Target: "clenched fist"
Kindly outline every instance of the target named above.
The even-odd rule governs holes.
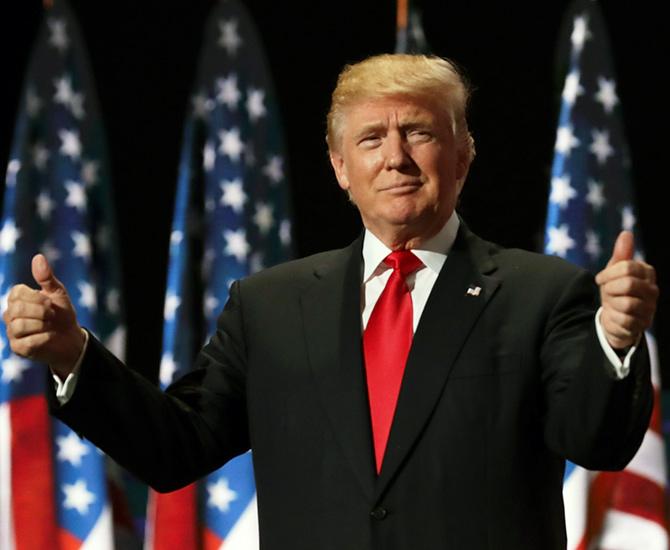
[[[32,259],[32,274],[41,290],[36,290],[21,284],[13,287],[8,296],[7,308],[3,315],[11,348],[18,355],[48,364],[56,374],[63,379],[70,373],[82,350],[85,342],[85,336],[77,321],[76,314],[65,287],[54,275],[49,263],[43,255],[39,254]]]
[[[632,233],[623,230],[619,235],[615,244],[612,256],[607,265],[596,277],[596,282],[600,288],[601,304],[603,309],[600,320],[608,341],[614,349],[621,350],[636,344],[643,332],[651,326],[656,309],[656,304],[659,292],[656,282],[655,268],[644,262],[634,260],[634,241]]]

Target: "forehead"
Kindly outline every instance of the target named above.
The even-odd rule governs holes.
[[[343,123],[345,131],[352,130],[369,125],[380,125],[418,123],[437,124],[448,122],[445,112],[437,106],[435,101],[425,98],[409,96],[384,96],[376,98],[365,98],[354,102],[345,108],[343,112]]]

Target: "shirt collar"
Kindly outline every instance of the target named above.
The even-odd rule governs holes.
[[[436,235],[421,244],[420,248],[412,249],[413,253],[430,269],[436,273],[440,271],[455,240],[460,224],[459,216],[454,211],[447,222]],[[371,278],[386,256],[392,252],[381,240],[366,228],[365,232],[362,252],[364,264],[363,281],[366,282]]]

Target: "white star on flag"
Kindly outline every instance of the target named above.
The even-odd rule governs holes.
[[[87,201],[87,197],[83,184],[71,180],[64,183],[68,194],[65,200],[65,204],[74,208],[81,212],[86,211]]]
[[[247,196],[244,191],[241,179],[237,178],[231,181],[224,180],[219,184],[223,194],[220,203],[223,206],[229,206],[237,213],[241,213],[247,200]]]
[[[238,49],[242,44],[242,40],[237,30],[237,20],[223,20],[219,22],[220,36],[218,44],[225,49],[228,55],[233,56],[236,54]]]
[[[8,163],[7,169],[6,180],[6,186],[14,186],[16,183],[16,177],[21,168],[21,162],[17,159],[11,159]]]
[[[207,142],[204,147],[203,152],[203,166],[205,170],[209,172],[213,169],[215,165],[216,155],[216,151],[214,146],[211,142]]]
[[[204,303],[204,314],[208,317],[212,317],[216,311],[219,306],[219,301],[211,292],[207,291],[205,294]]]
[[[65,106],[69,106],[73,95],[73,91],[70,76],[65,75],[60,78],[55,79],[53,83],[56,89],[53,98],[54,102],[61,104]]]
[[[588,230],[586,233],[586,239],[585,249],[588,254],[595,260],[600,256],[602,249],[600,242],[600,239],[597,233],[592,230]]]
[[[83,307],[93,312],[97,307],[97,298],[95,286],[88,282],[84,281],[79,281],[78,286],[80,293],[80,297],[79,304]]]
[[[14,355],[2,361],[2,374],[1,378],[3,382],[8,383],[21,381],[23,377],[23,373],[31,367],[31,363]],[[4,305],[3,310],[7,308]]]
[[[45,241],[41,249],[42,254],[46,257],[48,261],[52,264],[61,258],[61,254],[59,250],[55,247],[53,245],[50,241]]]
[[[81,177],[83,181],[87,187],[92,187],[98,182],[99,178],[98,172],[99,168],[99,161],[85,161],[82,166],[81,173]]]
[[[22,233],[16,226],[13,219],[8,218],[0,231],[0,252],[5,253],[15,252],[16,244]]]
[[[283,246],[288,246],[291,242],[291,224],[288,219],[284,219],[280,224],[279,233],[280,240]]]
[[[231,110],[236,110],[238,104],[241,97],[241,93],[237,84],[237,74],[232,73],[226,77],[217,79],[215,83],[218,91],[216,97],[218,102],[227,106]]]
[[[60,436],[55,439],[58,447],[57,456],[57,460],[65,461],[69,462],[72,466],[77,467],[81,466],[82,458],[85,455],[89,452],[88,448],[74,432],[70,432],[67,436]]]
[[[552,178],[551,185],[551,191],[549,200],[553,203],[557,204],[562,208],[566,207],[570,199],[574,198],[577,194],[576,190],[570,185],[570,177],[566,175]]]
[[[273,209],[271,204],[259,202],[256,206],[256,210],[252,220],[254,221],[262,235],[266,235],[270,230],[274,223]]]
[[[181,298],[174,294],[170,294],[166,297],[164,307],[164,318],[169,321],[174,319],[175,314],[177,309],[181,304]]]
[[[55,204],[46,191],[41,191],[36,199],[37,212],[40,218],[44,220],[48,220],[50,218],[51,214],[55,207]]]
[[[47,163],[50,156],[50,152],[41,142],[37,142],[32,150],[32,157],[33,163],[39,172],[44,172]]]
[[[249,261],[249,269],[251,273],[256,273],[260,271],[264,268],[263,258],[263,254],[260,252],[256,252],[251,255]]]
[[[599,164],[603,164],[607,161],[608,157],[613,156],[614,151],[609,142],[609,132],[605,130],[601,131],[593,129],[592,136],[593,140],[589,149],[596,157]]]
[[[637,220],[634,214],[633,208],[629,205],[622,208],[622,230],[633,231]]]
[[[588,187],[588,193],[586,197],[586,201],[592,206],[595,211],[599,211],[605,203],[606,201],[604,197],[604,185],[595,181],[591,180],[587,183]]]
[[[49,18],[47,22],[50,32],[49,44],[56,48],[62,54],[69,46],[69,39],[67,34],[65,21],[61,19]]]
[[[239,162],[240,156],[244,149],[244,145],[240,137],[240,133],[238,128],[232,128],[229,130],[221,130],[219,133],[219,137],[221,141],[219,152],[228,156],[232,161]]]
[[[582,94],[584,90],[580,83],[580,76],[577,71],[573,71],[567,76],[562,94],[562,99],[572,106],[575,102],[578,96]]]
[[[555,146],[555,150],[560,153],[569,156],[573,148],[579,146],[580,142],[575,136],[572,126],[568,124],[569,125],[558,127],[557,136]]]
[[[183,238],[183,232],[178,230],[175,230],[171,232],[170,239],[170,245],[173,246],[177,246],[182,242]]]
[[[231,503],[237,499],[237,493],[230,488],[228,480],[222,476],[215,483],[211,482],[207,484],[208,498],[208,506],[216,507],[219,511],[224,513],[228,511]]]
[[[226,244],[224,252],[229,255],[234,256],[240,264],[245,260],[250,250],[250,246],[246,238],[246,232],[242,229],[238,229],[234,231],[228,230],[224,230],[223,234]]]
[[[607,114],[611,113],[619,101],[616,91],[616,84],[614,80],[607,79],[603,77],[598,77],[598,91],[595,96],[597,101],[602,104]]]
[[[58,134],[61,141],[61,145],[59,150],[63,155],[68,156],[73,160],[76,160],[80,158],[82,150],[78,132],[74,130],[70,131],[71,130],[59,130]]]
[[[177,370],[177,366],[171,353],[166,353],[162,355],[159,371],[159,376],[160,382],[163,386],[167,386],[172,382],[174,374]]]
[[[120,291],[115,288],[111,288],[107,293],[105,300],[106,307],[109,313],[116,315],[120,313],[121,308],[120,307]]]
[[[213,110],[213,104],[212,100],[207,97],[204,93],[198,93],[192,97],[191,101],[192,105],[193,113],[196,118],[205,119],[209,113]]]
[[[90,239],[88,235],[78,231],[71,231],[71,237],[74,242],[74,247],[72,253],[74,257],[80,257],[84,259],[90,259],[92,250],[91,251],[91,246]]]
[[[87,514],[89,507],[96,499],[96,495],[88,490],[85,480],[79,479],[73,484],[63,484],[62,489],[65,494],[65,499],[63,505],[65,509],[74,509],[81,515]]]
[[[263,172],[270,180],[274,184],[279,183],[284,178],[283,165],[283,160],[281,156],[275,155],[270,157],[267,163],[263,168]]]
[[[250,120],[255,123],[260,118],[266,115],[267,111],[264,102],[265,91],[259,89],[249,88],[247,95],[247,99],[246,106]]]
[[[571,42],[575,51],[580,53],[583,48],[585,41],[591,37],[591,34],[588,28],[588,23],[586,18],[582,16],[575,17],[573,29],[571,36]]]
[[[546,247],[548,253],[557,255],[561,257],[566,257],[568,250],[572,249],[575,245],[575,242],[569,235],[568,225],[564,224],[559,227],[550,227],[548,231],[549,242]]]

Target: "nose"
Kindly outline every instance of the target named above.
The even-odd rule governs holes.
[[[385,140],[385,168],[388,170],[397,170],[411,163],[411,159],[406,148],[406,144],[401,136],[395,133],[390,133]]]

